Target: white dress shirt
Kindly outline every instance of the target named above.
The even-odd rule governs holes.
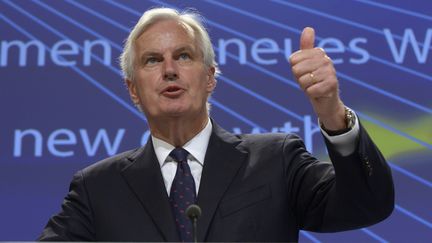
[[[183,146],[183,150],[184,149],[189,152],[188,159],[188,164],[195,182],[196,194],[197,196],[200,183],[204,160],[210,137],[212,132],[212,124],[209,118],[207,123],[203,130],[201,131],[194,137]],[[161,170],[163,177],[168,196],[170,194],[171,186],[175,176],[177,168],[177,162],[173,158],[169,156],[170,152],[176,147],[162,140],[152,136],[152,140],[156,155],[159,163],[161,167]]]
[[[205,127],[194,137],[182,147],[189,152],[188,159],[188,165],[190,166],[191,172],[195,182],[196,194],[198,196],[198,192],[203,168],[204,164],[204,160],[210,137],[212,132],[212,124],[209,118]],[[164,141],[153,136],[151,136],[156,155],[161,168],[162,175],[164,180],[165,187],[168,195],[170,194],[171,186],[175,176],[177,168],[177,163],[173,158],[169,156],[170,152],[176,147]],[[335,147],[338,152],[342,155],[348,155],[355,150],[356,142],[359,132],[359,126],[356,115],[356,121],[354,127],[349,132],[335,136],[329,136],[325,131],[321,129],[324,135]]]
[[[353,111],[355,119],[354,125],[350,131],[339,135],[331,136],[327,134],[327,132],[320,127],[321,131],[326,138],[334,145],[336,150],[343,156],[346,156],[350,154],[355,151],[356,147],[356,143],[360,129],[357,115]],[[319,120],[318,119],[318,124],[320,124]]]

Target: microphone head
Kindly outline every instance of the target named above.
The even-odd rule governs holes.
[[[191,220],[198,219],[201,215],[201,209],[198,205],[194,204],[191,204],[186,210],[186,214]]]

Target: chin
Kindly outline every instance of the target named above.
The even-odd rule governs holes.
[[[186,107],[177,105],[171,105],[171,106],[164,109],[162,113],[167,115],[171,117],[176,117],[190,113],[190,109]]]

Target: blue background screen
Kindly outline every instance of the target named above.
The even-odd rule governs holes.
[[[119,1],[4,1],[0,3],[0,240],[34,240],[42,230],[49,217],[58,212],[73,173],[97,161],[120,152],[138,147],[145,143],[149,135],[146,119],[132,104],[122,78],[118,62],[123,42],[142,13],[152,6],[166,6],[180,8],[193,7],[203,14],[216,51],[216,59],[222,71],[217,88],[211,99],[213,118],[226,129],[234,133],[295,132],[303,138],[308,149],[320,158],[327,159],[322,137],[318,129],[316,117],[308,100],[293,78],[287,58],[299,48],[299,38],[303,27],[312,26],[316,31],[316,45],[324,48],[335,63],[343,101],[355,111],[391,165],[396,186],[396,207],[392,215],[380,224],[359,230],[330,234],[302,232],[300,240],[306,242],[407,242],[420,242],[432,237],[432,95],[432,18],[430,14],[432,1],[339,1],[141,1],[137,0]]]

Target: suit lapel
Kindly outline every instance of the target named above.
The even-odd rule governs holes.
[[[122,174],[146,210],[153,220],[156,226],[160,231],[165,241],[179,241],[178,235],[172,214],[167,193],[164,184],[159,164],[153,148],[153,145],[150,139],[149,140],[145,147],[139,150],[129,158],[132,162],[130,166],[126,167],[122,172]]]
[[[219,127],[213,121],[213,130],[206,153],[204,165],[199,190],[197,204],[202,208],[202,215],[198,222],[198,241],[202,242],[205,241],[208,231],[210,225],[220,201],[243,163],[247,157],[247,153],[238,150],[236,146],[241,142],[238,138]]]

